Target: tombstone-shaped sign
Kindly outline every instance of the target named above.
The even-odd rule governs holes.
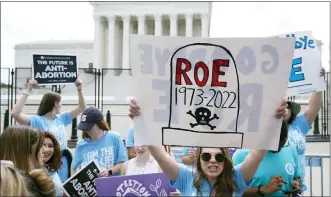
[[[234,119],[238,119],[239,111],[239,80],[236,63],[233,56],[229,50],[223,46],[206,43],[198,43],[184,46],[175,51],[170,61],[170,92],[171,90],[170,102],[169,125],[163,128],[162,139],[164,145],[182,145],[182,139],[190,139],[187,143],[197,146],[219,147],[219,138],[227,139],[223,145],[225,147],[242,147],[243,133],[237,133],[237,126],[228,129],[228,125],[222,122],[228,122]],[[206,57],[202,59],[197,59],[193,56],[186,58],[179,55],[182,50],[189,51],[198,50],[200,47],[206,51]],[[222,51],[227,56],[217,56],[213,55],[215,50]],[[179,117],[172,116],[172,110],[179,110]],[[208,140],[208,144],[204,143]]]

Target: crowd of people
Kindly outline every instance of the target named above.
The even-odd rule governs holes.
[[[53,92],[45,94],[41,101],[36,115],[27,115],[23,113],[24,106],[32,90],[39,84],[34,80],[30,80],[27,89],[23,93],[13,108],[11,115],[18,124],[7,127],[0,137],[1,183],[1,196],[66,196],[63,187],[63,183],[91,161],[95,161],[102,168],[99,177],[119,176],[156,173],[164,173],[169,178],[170,184],[178,190],[169,195],[174,196],[293,196],[302,194],[307,188],[305,181],[305,153],[306,145],[305,138],[320,109],[322,98],[322,92],[311,93],[307,110],[300,114],[301,110],[300,105],[294,102],[290,102],[285,99],[275,111],[275,118],[283,119],[280,134],[279,147],[277,151],[237,149],[234,153],[226,148],[218,148],[196,147],[185,147],[183,151],[182,163],[176,162],[170,146],[135,146],[134,139],[134,126],[130,129],[124,145],[121,135],[110,128],[99,109],[94,107],[86,107],[82,89],[82,81],[78,78],[75,83],[78,96],[78,106],[71,111],[61,113],[61,95]],[[66,126],[71,124],[72,120],[81,114],[81,118],[77,129],[82,131],[82,138],[78,141],[74,155],[67,146],[67,131]],[[131,99],[129,112],[129,116],[133,119],[140,114],[139,103]]]

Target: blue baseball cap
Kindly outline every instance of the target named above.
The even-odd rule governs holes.
[[[95,124],[104,119],[102,114],[100,110],[98,108],[94,107],[88,107],[83,111],[81,116],[81,120],[77,127],[78,130],[87,131],[91,129]]]

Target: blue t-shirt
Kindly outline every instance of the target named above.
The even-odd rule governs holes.
[[[182,164],[178,164],[179,166],[179,170],[176,182],[170,181],[171,185],[176,188],[181,192],[182,196],[199,196],[195,187],[193,183],[194,179],[194,170]],[[233,179],[236,183],[238,187],[238,191],[234,192],[233,196],[242,196],[242,195],[248,187],[245,181],[240,169],[240,165],[238,165],[234,167],[234,174]],[[207,180],[203,179],[201,181],[201,191],[203,196],[210,196],[211,189],[213,185],[209,184]]]
[[[63,113],[56,115],[55,115],[53,120],[50,120],[45,116],[34,115],[30,117],[30,126],[33,127],[40,129],[44,131],[47,131],[53,134],[56,138],[60,145],[60,149],[62,150],[67,148],[67,131],[66,126],[71,124],[72,122],[71,112],[64,112]]]
[[[302,172],[299,165],[298,160],[297,154],[294,146],[288,146],[281,149],[280,153],[273,153],[269,151],[261,162],[258,169],[255,174],[251,181],[251,187],[257,187],[260,185],[264,185],[268,184],[271,178],[278,175],[282,176],[283,180],[287,181],[289,184],[283,184],[282,190],[289,191],[287,190],[292,190],[291,184],[294,178],[301,176]],[[232,158],[235,165],[242,163],[245,159],[249,152],[249,150],[245,149],[237,149]],[[265,195],[268,196],[287,196],[281,190],[271,195]]]
[[[135,128],[131,127],[128,133],[128,135],[126,139],[126,147],[129,148],[134,146],[134,129]]]
[[[288,140],[291,145],[295,145],[299,160],[299,163],[302,170],[303,171],[301,179],[303,184],[302,190],[305,191],[307,188],[304,181],[305,173],[305,160],[306,140],[306,136],[309,131],[311,128],[305,115],[301,113],[289,126],[289,133]]]
[[[72,162],[73,168],[77,168],[81,165],[86,166],[90,161],[94,160],[102,169],[110,169],[117,164],[128,160],[126,150],[123,142],[120,135],[116,132],[112,131],[105,131],[104,136],[97,141],[93,141],[89,139],[80,139],[77,144],[75,154]]]

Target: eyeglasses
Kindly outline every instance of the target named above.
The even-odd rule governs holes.
[[[217,153],[214,157],[217,162],[224,162],[226,157],[225,155],[221,153]],[[211,160],[212,156],[210,153],[202,153],[201,155],[201,159],[206,162],[209,162]]]

